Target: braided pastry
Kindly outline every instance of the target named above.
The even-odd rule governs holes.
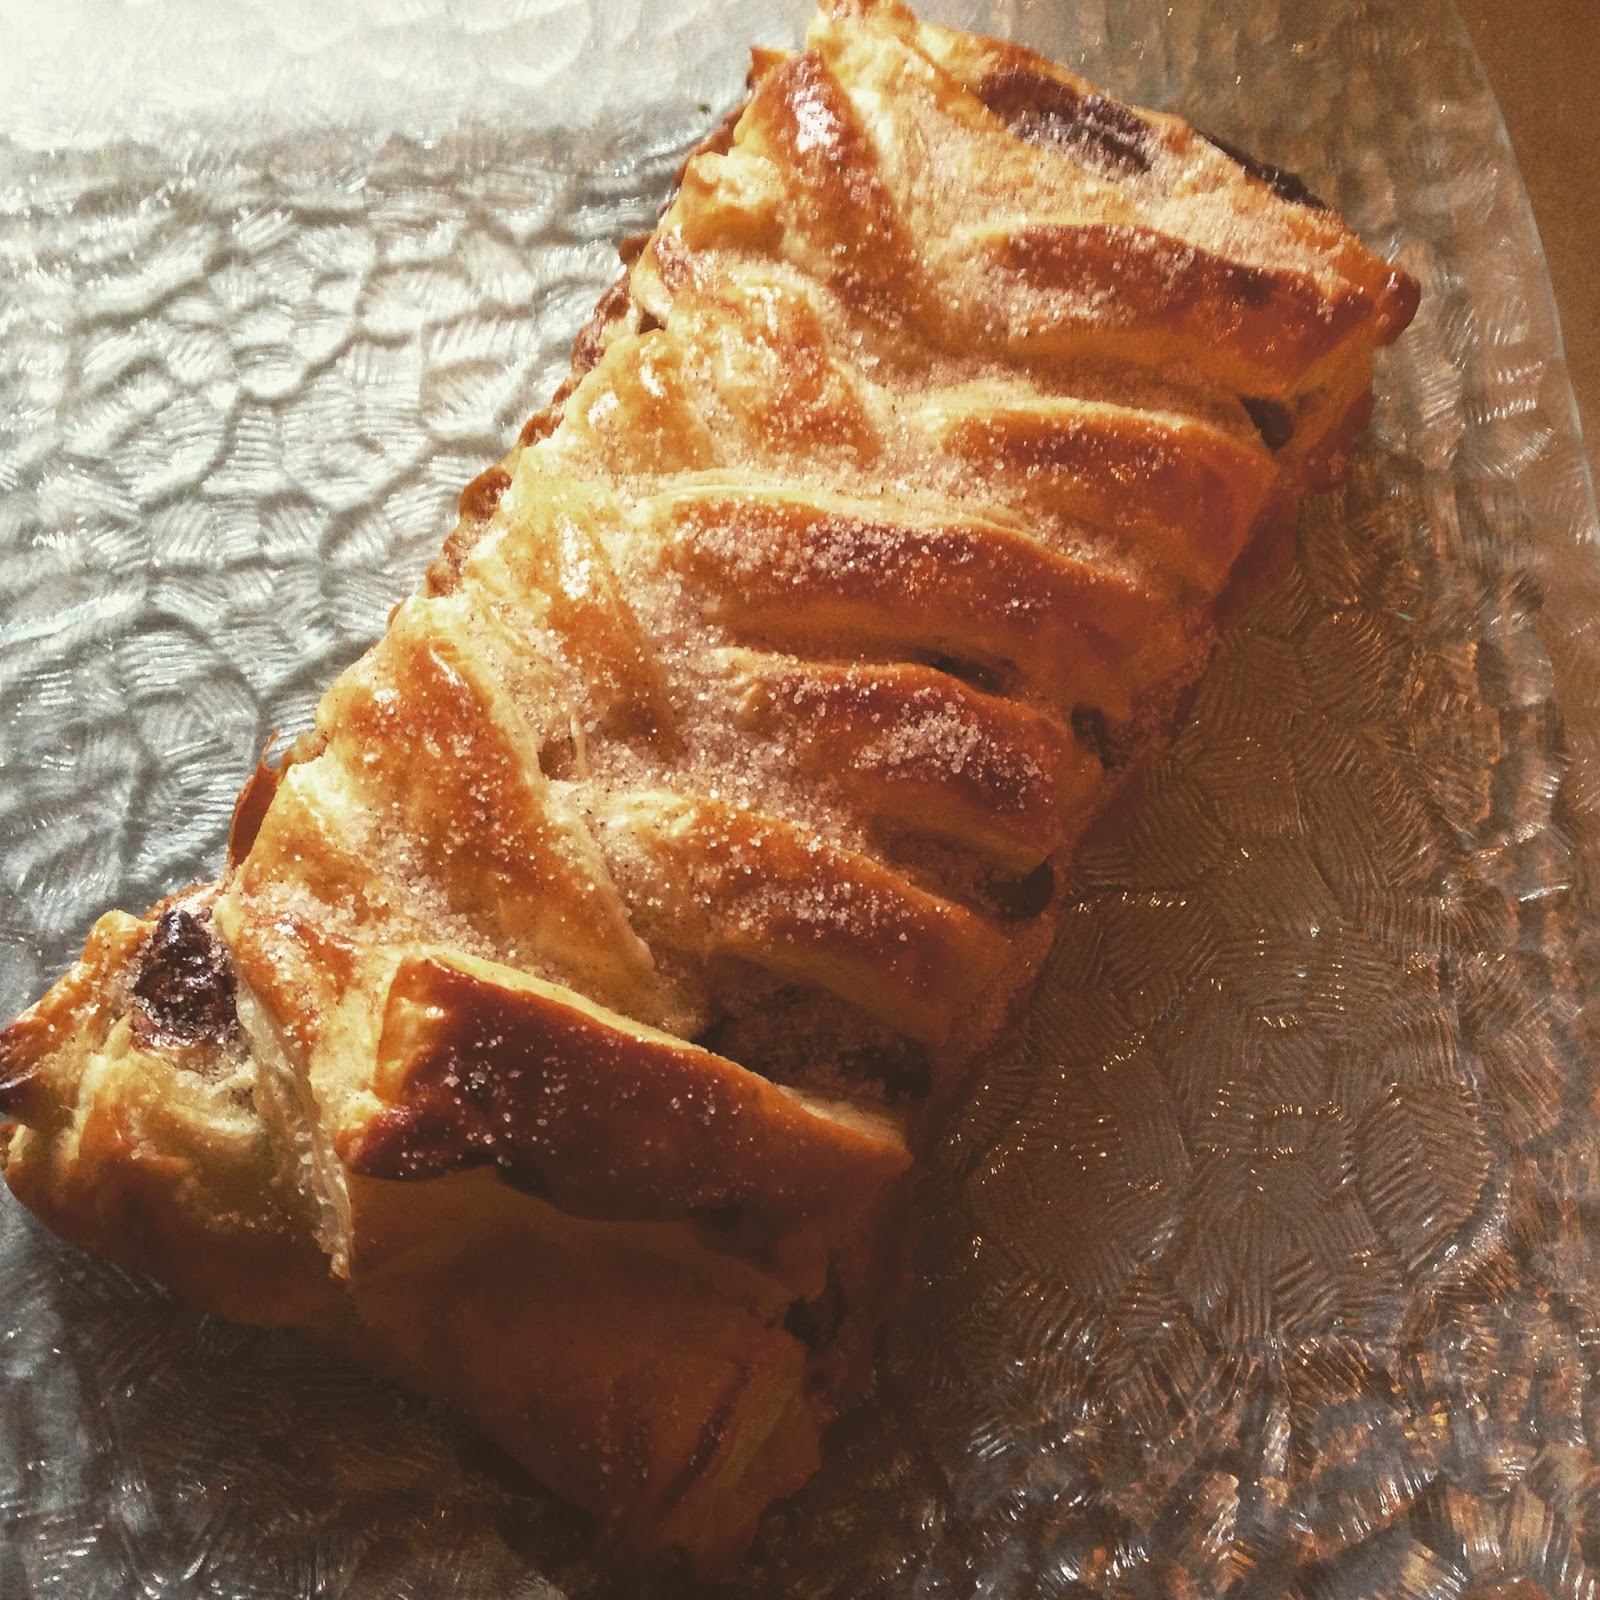
[[[195,1303],[235,1319],[311,1327],[409,1384],[448,1397],[564,1496],[714,1567],[741,1551],[762,1508],[815,1470],[820,1429],[865,1377],[872,1335],[902,1268],[908,1169],[923,1128],[1026,999],[1047,949],[1078,844],[1140,759],[1169,739],[1222,621],[1284,549],[1300,494],[1333,478],[1366,410],[1373,351],[1406,326],[1417,290],[1285,175],[1235,157],[1173,117],[1129,109],[1025,49],[918,24],[895,0],[825,0],[801,53],[756,55],[747,105],[686,164],[675,198],[577,343],[572,377],[507,458],[470,485],[445,552],[275,770],[263,764],[240,795],[221,881],[95,925],[81,962],[0,1038],[0,1143],[11,1188],[61,1235],[162,1277]]]

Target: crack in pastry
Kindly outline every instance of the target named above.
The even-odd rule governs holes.
[[[540,1479],[649,1544],[681,1546],[707,1572],[737,1560],[763,1508],[816,1470],[821,1430],[869,1377],[871,1341],[904,1272],[912,1159],[937,1116],[1026,1002],[1070,887],[1075,851],[1145,757],[1169,741],[1220,630],[1284,551],[1300,494],[1334,480],[1367,407],[1374,353],[1410,320],[1417,288],[1288,180],[1163,115],[1126,107],[1027,50],[919,24],[896,0],[826,0],[799,52],[757,52],[748,101],[686,162],[674,197],[576,342],[572,374],[506,459],[469,484],[446,549],[377,645],[326,692],[312,731],[244,787],[221,880],[134,917],[108,913],[73,970],[0,1036],[0,1144],[12,1189],[62,1235],[162,1277],[195,1303],[247,1321],[308,1327],[404,1382],[454,1401]]]

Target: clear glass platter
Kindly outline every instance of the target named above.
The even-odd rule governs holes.
[[[1492,99],[1447,0],[948,0],[929,14],[1015,36],[1304,175],[1424,285],[1419,320],[1379,369],[1377,419],[1349,488],[1306,508],[1296,569],[1227,642],[1128,839],[1092,857],[1023,1039],[985,1073],[929,1164],[917,1288],[881,1343],[876,1394],[832,1432],[824,1473],[769,1519],[738,1590],[754,1596],[1583,1596],[1600,1584],[1600,1131],[1594,1061],[1600,950],[1600,532],[1538,243]],[[71,960],[91,919],[214,872],[233,795],[269,733],[303,728],[318,688],[373,638],[444,536],[456,494],[555,387],[578,323],[614,272],[616,240],[649,225],[682,151],[738,95],[745,41],[794,42],[806,8],[789,0],[277,0],[155,0],[142,6],[0,0],[0,965],[0,1014],[16,1012]],[[56,1243],[0,1198],[0,1597],[589,1597],[692,1592],[672,1563],[630,1559],[441,1416],[291,1337],[226,1327]]]

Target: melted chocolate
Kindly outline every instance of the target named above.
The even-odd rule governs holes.
[[[163,912],[145,948],[132,989],[137,1003],[135,1025],[142,1021],[147,1035],[160,1042],[194,1043],[204,1039],[226,1039],[237,1030],[234,975],[225,951],[204,926],[210,915],[176,908]]]
[[[1275,400],[1242,395],[1241,402],[1268,448],[1275,452],[1290,442],[1295,432],[1294,420],[1287,407]]]
[[[830,1262],[824,1289],[814,1300],[794,1300],[789,1307],[784,1320],[784,1328],[812,1351],[823,1349],[836,1338],[849,1310],[843,1286],[834,1264]]]
[[[1319,211],[1329,211],[1329,205],[1312,191],[1297,174],[1260,159],[1211,133],[1203,133],[1202,137],[1230,158],[1251,177],[1269,185],[1281,199]]]
[[[1080,742],[1094,751],[1104,768],[1109,769],[1116,764],[1116,752],[1104,712],[1096,706],[1080,705],[1074,707],[1071,716],[1071,724],[1075,735]]]
[[[1003,691],[1003,676],[993,668],[980,663],[957,658],[947,654],[937,654],[930,657],[927,664],[936,670],[986,693],[995,694]]]
[[[991,877],[987,886],[988,896],[1001,920],[1009,922],[1029,920],[1042,914],[1050,906],[1055,892],[1056,882],[1053,864],[1046,859],[1038,868],[1020,878]]]
[[[1093,92],[1080,91],[1051,76],[1021,63],[1011,63],[987,76],[977,90],[979,100],[1006,123],[1012,134],[1034,145],[1066,149],[1115,176],[1134,176],[1150,171],[1151,129],[1136,113]]]

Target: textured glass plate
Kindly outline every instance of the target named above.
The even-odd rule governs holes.
[[[1423,281],[1419,321],[1380,368],[1378,421],[1348,491],[1307,508],[1297,569],[1225,646],[1129,840],[1092,858],[1022,1044],[988,1072],[931,1162],[918,1288],[883,1342],[876,1397],[833,1431],[825,1472],[767,1523],[744,1582],[751,1595],[1588,1596],[1600,1571],[1600,1145],[1592,1075],[1600,954],[1600,590],[1595,517],[1539,250],[1494,108],[1448,0],[972,0],[929,8],[1029,42],[1297,170]],[[614,240],[649,224],[682,149],[737,95],[745,39],[795,40],[804,8],[787,0],[258,0],[0,4],[0,1012],[10,1015],[66,965],[98,910],[144,903],[217,867],[231,798],[269,732],[304,727],[316,690],[373,637],[443,537],[456,495],[555,385],[576,325],[615,269]],[[671,1563],[629,1561],[439,1416],[292,1338],[223,1327],[48,1239],[6,1198],[0,1210],[0,1596],[525,1597],[683,1592]]]

